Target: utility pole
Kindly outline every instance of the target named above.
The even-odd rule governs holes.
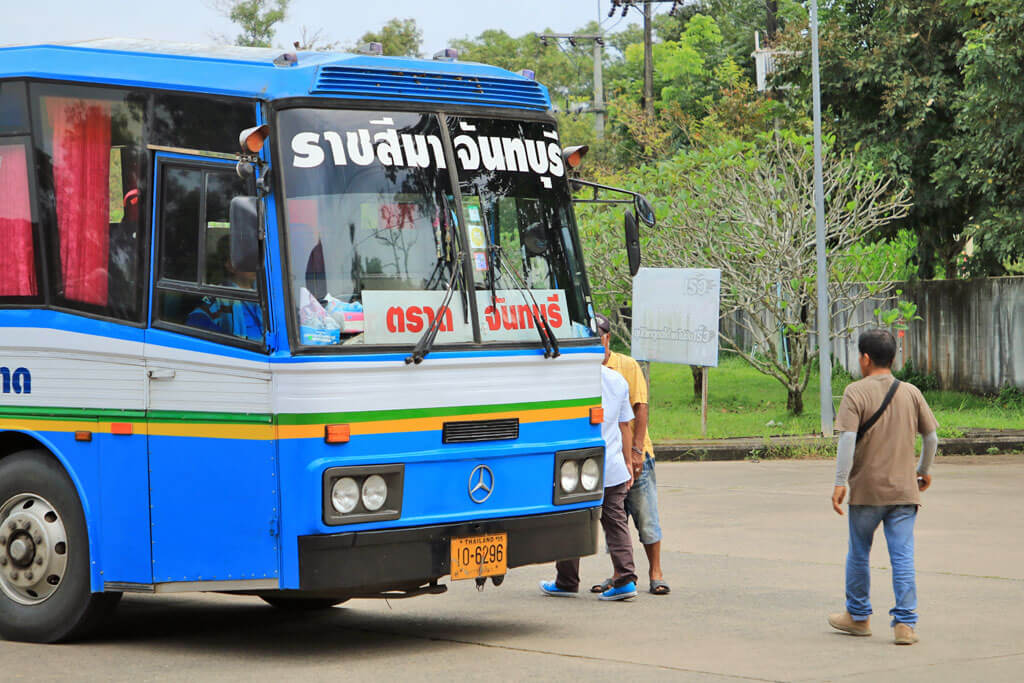
[[[593,41],[593,101],[590,111],[595,114],[595,131],[597,139],[602,139],[604,135],[606,110],[605,108],[603,82],[603,59],[604,37],[600,34],[567,34],[554,33],[537,35],[545,47],[549,40],[567,40],[574,48],[580,41]]]
[[[674,14],[675,10],[685,3],[681,0],[612,0],[612,5],[608,17],[612,16],[617,8],[621,7],[623,18],[627,14],[629,9],[639,4],[643,4],[644,30],[644,71],[643,92],[641,105],[646,116],[650,117],[654,115],[652,34],[653,30],[652,22],[653,16],[652,4],[672,3],[669,14]]]
[[[603,83],[603,49],[604,43],[603,39],[595,39],[593,43],[593,48],[594,52],[593,59],[593,104],[595,115],[595,133],[596,139],[601,140],[604,138],[605,126],[605,109]]]
[[[810,26],[812,53],[813,135],[815,224],[816,228],[817,284],[817,338],[819,355],[820,411],[822,436],[831,437],[833,432],[831,369],[830,316],[831,311],[827,288],[826,254],[824,212],[821,125],[820,80],[818,33],[818,0],[811,0],[810,13]]]
[[[652,35],[652,6],[649,1],[644,3],[643,11],[644,19],[644,72],[643,95],[643,110],[648,117],[653,118],[654,110],[653,83],[653,58]]]

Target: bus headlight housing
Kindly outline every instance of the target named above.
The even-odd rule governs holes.
[[[586,448],[555,452],[555,462],[553,496],[553,504],[558,505],[600,500],[603,495],[603,475],[604,447]]]
[[[349,477],[344,477],[336,480],[332,487],[331,498],[331,502],[334,509],[341,514],[347,514],[353,511],[359,502],[359,486],[353,478]]]
[[[404,464],[361,466],[327,468],[323,474],[323,493],[322,512],[324,524],[330,526],[399,519],[401,515],[404,474]]]
[[[386,500],[388,492],[388,488],[385,479],[378,474],[373,474],[365,479],[361,488],[362,494],[361,499],[365,508],[371,512],[375,512],[381,508]]]
[[[580,482],[580,469],[578,460],[564,460],[560,468],[560,485],[563,493],[570,493],[576,490]]]
[[[588,458],[583,461],[581,468],[580,483],[586,491],[595,491],[601,479],[601,469],[595,458]]]

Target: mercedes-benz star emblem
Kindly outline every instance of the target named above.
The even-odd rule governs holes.
[[[494,475],[492,470],[486,465],[478,465],[472,471],[469,478],[468,490],[470,498],[476,503],[481,504],[485,502],[492,494],[494,486]]]

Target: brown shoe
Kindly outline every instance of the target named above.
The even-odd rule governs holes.
[[[894,627],[894,643],[898,645],[911,645],[918,642],[919,639],[915,631],[911,625],[903,623],[897,623]]]
[[[855,636],[872,636],[868,619],[861,621],[855,621],[848,612],[843,612],[829,615],[828,622],[833,628]]]

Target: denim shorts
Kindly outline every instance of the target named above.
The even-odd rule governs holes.
[[[656,484],[655,463],[654,457],[647,455],[645,459],[641,475],[635,480],[626,497],[626,510],[628,515],[632,517],[642,544],[649,545],[658,542],[662,539],[662,533],[659,521]]]

